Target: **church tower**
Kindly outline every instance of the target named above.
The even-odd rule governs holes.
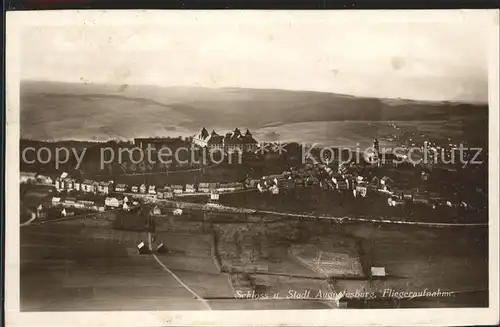
[[[380,153],[379,142],[377,138],[374,138],[373,141],[373,149],[376,157],[380,157]]]

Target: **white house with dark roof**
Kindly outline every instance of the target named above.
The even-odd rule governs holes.
[[[154,185],[150,185],[148,189],[148,194],[152,195],[156,195],[156,186]]]
[[[117,192],[121,193],[126,192],[127,188],[127,185],[125,184],[117,184],[115,188],[115,192]]]
[[[20,183],[35,183],[37,174],[32,172],[20,172]]]

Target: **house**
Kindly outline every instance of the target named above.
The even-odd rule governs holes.
[[[245,190],[243,189],[245,188],[243,183],[237,182],[233,183],[232,182],[232,186],[233,186],[235,191]]]
[[[76,202],[76,199],[74,198],[69,197],[67,198],[63,201],[63,205],[67,207],[74,207]]]
[[[182,194],[184,192],[184,188],[183,185],[172,185],[172,190],[174,194]]]
[[[429,200],[426,193],[424,192],[416,192],[413,197],[413,203],[418,204],[428,204],[429,202]]]
[[[382,157],[381,164],[388,165],[392,165],[393,167],[397,167],[399,164],[403,162],[406,157],[405,155],[397,155],[393,153],[388,153],[384,152],[383,154],[382,152]]]
[[[391,195],[394,194],[393,188],[389,185],[383,185],[381,184],[378,188],[377,190],[378,192]]]
[[[390,206],[394,207],[399,206],[404,204],[404,202],[402,198],[398,196],[394,196],[389,197],[387,201],[389,206]]]
[[[96,203],[94,201],[86,200],[77,200],[76,203],[80,205],[79,206],[83,207],[83,208],[87,207],[87,208],[92,206]]]
[[[155,206],[152,211],[152,214],[155,215],[160,215],[162,214],[161,209],[157,206]]]
[[[349,189],[349,187],[347,183],[344,181],[342,180],[337,183],[337,189],[340,191],[344,191]]]
[[[170,199],[174,198],[174,194],[173,190],[169,187],[164,189],[164,196],[163,194],[164,199]]]
[[[209,193],[210,191],[210,187],[209,183],[199,183],[198,187],[198,191],[204,193]]]
[[[55,181],[55,187],[57,191],[65,190],[64,189],[64,181],[60,178],[58,177]]]
[[[185,189],[185,193],[195,193],[196,191],[195,185],[193,184],[186,184]]]
[[[36,178],[37,174],[32,172],[20,172],[20,183],[24,183],[22,184],[29,183],[36,183]]]
[[[85,208],[85,205],[80,202],[81,201],[76,201],[74,205],[74,208],[82,209]]]
[[[293,181],[286,179],[284,180],[280,180],[277,186],[280,188],[285,189],[289,189],[291,188],[289,182],[293,183]]]
[[[217,189],[218,192],[225,192],[230,191],[230,185],[227,183],[220,183]]]
[[[94,186],[93,181],[89,180],[84,180],[81,184],[81,190],[86,193],[93,193],[97,190],[94,190]]]
[[[143,194],[145,194],[147,192],[147,188],[145,184],[141,184],[139,188],[139,192]]]
[[[338,167],[338,173],[340,174],[344,174],[348,172],[348,168],[345,164],[341,163]]]
[[[182,209],[178,208],[178,209],[173,210],[173,212],[172,212],[174,216],[178,216],[182,215],[183,212]]]
[[[124,201],[122,208],[124,211],[130,211],[130,209],[129,205],[125,202]]]
[[[261,185],[261,183],[258,183],[257,186],[258,191],[262,193],[266,191],[266,188]]]
[[[446,205],[446,203],[444,199],[440,194],[435,192],[431,192],[428,197],[429,199],[429,203],[432,207],[434,209],[437,207],[441,207]]]
[[[47,216],[47,212],[42,204],[41,204],[37,207],[36,212],[36,217],[40,219],[41,218],[46,218]]]
[[[147,247],[144,242],[141,241],[137,246],[138,252],[140,254],[147,254],[151,253],[151,250],[148,245]]]
[[[110,190],[112,190],[113,183],[112,181],[104,182],[106,181],[101,181],[98,186],[98,191],[101,195],[102,194],[106,195],[110,193]]]
[[[92,188],[94,193],[98,193],[99,187],[99,182],[95,181],[93,181],[92,184]]]
[[[74,190],[75,179],[71,178],[65,178],[64,181],[64,189],[68,190],[66,191],[70,191]]]
[[[118,208],[123,206],[123,201],[118,199],[119,198],[113,197],[106,197],[105,200],[105,206],[114,208]]]
[[[219,200],[219,193],[215,190],[211,190],[210,195],[210,200],[211,202],[215,202]]]
[[[127,190],[127,185],[125,184],[117,184],[115,187],[115,192],[122,193],[126,192]]]
[[[170,187],[169,186],[165,186],[165,188],[157,190],[157,198],[160,199],[169,199],[173,198],[173,193]]]
[[[74,185],[74,186],[75,191],[79,191],[77,192],[81,191],[81,182],[77,180],[75,180]]]
[[[366,183],[358,183],[355,187],[353,191],[353,194],[356,198],[358,195],[362,197],[366,197],[367,195],[368,189]]]
[[[402,195],[403,200],[411,200],[413,199],[413,195],[412,192],[408,191],[404,191],[403,190]]]
[[[284,181],[283,180],[283,185],[282,187],[286,189],[293,189],[295,188],[295,184],[293,180],[292,179],[288,179]]]
[[[150,185],[148,189],[148,194],[152,195],[156,195],[156,186],[154,185]]]
[[[162,242],[157,246],[156,251],[158,253],[164,254],[168,252],[168,250],[166,246],[165,246],[163,242]]]
[[[387,176],[383,176],[380,180],[380,185],[390,185],[394,184],[394,182],[391,178]]]
[[[295,186],[298,187],[304,186],[304,182],[302,178],[295,178],[294,181]]]
[[[51,201],[52,205],[53,206],[57,206],[61,205],[61,198],[59,197],[53,197]]]
[[[41,175],[37,175],[36,178],[36,182],[40,184],[48,185],[52,185],[54,183],[53,179],[49,176]]]
[[[231,182],[233,183],[228,183],[224,185],[226,193],[227,192],[232,192],[240,190],[244,189],[243,188],[243,184],[241,183]]]
[[[139,191],[139,187],[137,185],[133,185],[131,188],[131,192],[134,193],[138,193]]]
[[[331,179],[333,183],[337,184],[338,182],[343,180],[343,178],[341,174],[336,173],[332,175]]]
[[[276,195],[280,194],[279,193],[279,187],[276,185],[274,185],[270,188],[271,194]]]
[[[373,277],[385,277],[386,275],[385,267],[371,267],[370,271],[370,275]]]

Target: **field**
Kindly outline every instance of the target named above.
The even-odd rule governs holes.
[[[175,135],[191,136],[204,126],[210,129],[214,128],[220,133],[228,132],[237,127],[249,127],[259,141],[291,141],[330,144],[353,147],[358,143],[363,147],[370,144],[373,137],[382,137],[393,132],[386,121],[400,122],[402,127],[430,135],[435,138],[443,138],[466,135],[470,137],[486,139],[487,133],[484,119],[487,115],[487,105],[475,105],[439,102],[432,103],[407,100],[394,100],[356,97],[330,93],[275,90],[262,90],[238,88],[224,88],[218,89],[170,87],[130,86],[124,89],[118,85],[79,84],[36,82],[24,82],[21,86],[21,137],[42,140],[98,140],[107,141],[111,134],[118,139],[130,139],[134,137]],[[81,120],[86,122],[84,129],[79,128]],[[138,117],[136,113],[140,109],[143,114]],[[207,122],[212,122],[210,126],[206,126]]]
[[[306,244],[300,244],[291,247],[290,254],[303,265],[314,271],[316,271],[321,275],[329,277],[363,277],[364,275],[358,252],[357,245],[354,239],[348,238],[341,238],[339,234],[329,238],[322,238],[310,241]]]
[[[168,250],[166,254],[157,254],[158,259],[189,287],[206,300],[212,309],[259,309],[330,308],[332,302],[317,300],[302,300],[295,298],[308,291],[312,296],[320,291],[381,292],[387,289],[411,291],[430,290],[469,292],[449,298],[403,301],[397,305],[410,307],[449,306],[485,306],[488,298],[480,291],[488,289],[487,229],[437,229],[353,224],[342,226],[325,222],[278,219],[268,216],[251,216],[223,214],[201,215],[194,213],[183,217],[156,217],[153,248],[162,241]],[[147,242],[149,236],[146,230],[114,230],[112,220],[119,216],[111,216],[94,220],[75,219],[57,223],[21,227],[21,307],[23,311],[78,310],[203,310],[207,308],[173,278],[151,255],[138,255],[136,245],[141,241]],[[348,278],[338,275],[329,280],[321,273],[299,263],[290,253],[291,248],[312,244],[323,252],[344,253],[358,257],[364,273],[371,266],[386,267],[387,277],[373,280]],[[270,297],[277,293],[282,299],[238,299],[238,293],[250,291]],[[377,307],[396,304],[382,301],[357,303],[353,301],[352,306]]]

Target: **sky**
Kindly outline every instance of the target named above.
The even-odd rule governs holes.
[[[480,25],[456,22],[418,23],[359,23],[354,24],[331,22],[316,23],[310,20],[261,24],[207,21],[174,25],[108,26],[77,25],[67,26],[26,27],[23,31],[21,57],[21,79],[28,80],[98,83],[126,85],[142,84],[164,86],[240,87],[271,89],[307,90],[367,96],[437,101],[488,102],[488,39]]]

